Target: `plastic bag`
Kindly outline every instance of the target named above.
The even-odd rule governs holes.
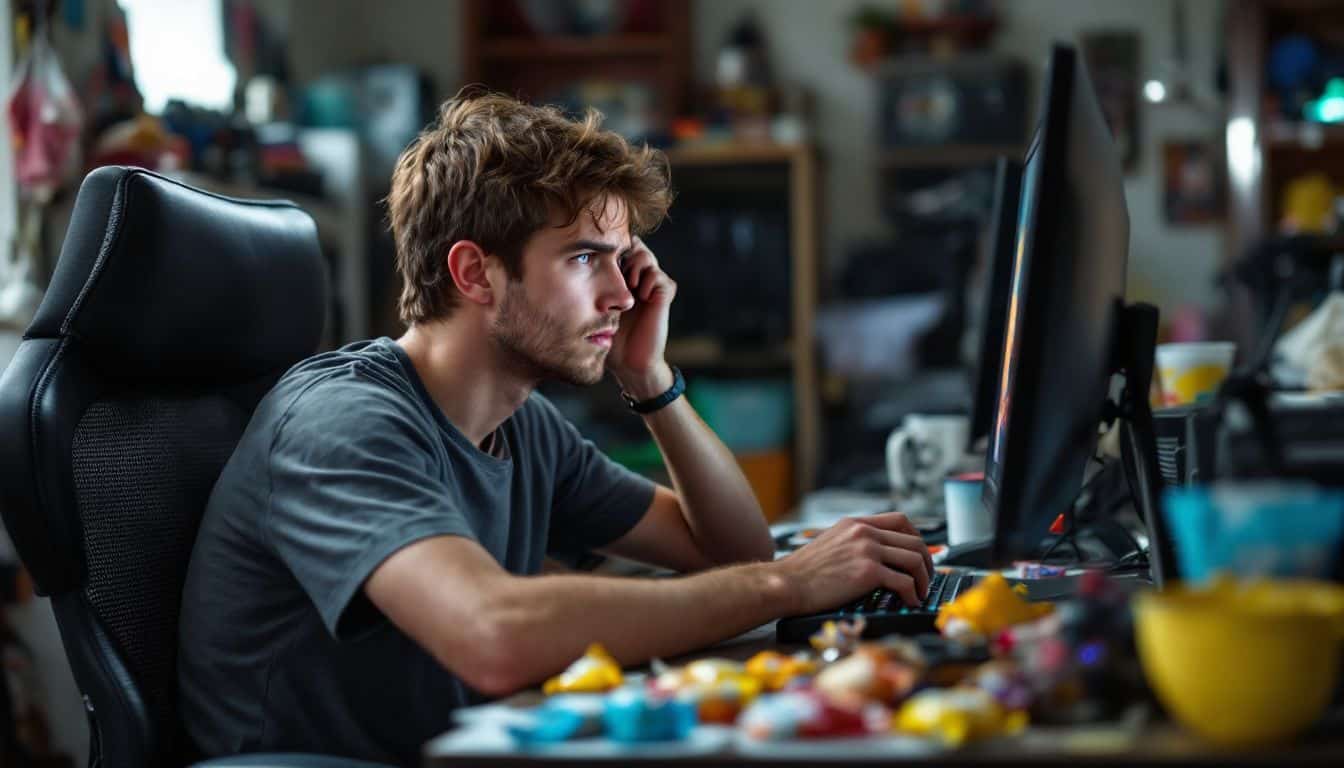
[[[82,123],[82,114],[71,85],[60,68],[56,55],[49,42],[44,25],[40,21],[28,50],[17,66],[7,102],[14,151],[15,173],[22,195],[41,203],[48,201],[74,167]]]

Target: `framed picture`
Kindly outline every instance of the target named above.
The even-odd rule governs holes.
[[[1167,222],[1173,226],[1206,224],[1220,221],[1224,216],[1224,185],[1221,179],[1222,162],[1219,145],[1214,141],[1166,141],[1163,146],[1163,208]]]
[[[1080,37],[1082,52],[1104,115],[1119,150],[1124,171],[1129,174],[1137,166],[1141,134],[1139,122],[1138,100],[1140,87],[1139,79],[1140,44],[1137,32],[1125,30],[1108,30],[1083,33]]]

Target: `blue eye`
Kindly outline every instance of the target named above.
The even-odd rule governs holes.
[[[586,265],[592,260],[593,254],[591,253],[581,253],[573,257],[578,263]]]

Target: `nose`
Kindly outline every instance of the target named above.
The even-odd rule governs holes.
[[[634,298],[628,287],[625,277],[616,261],[612,260],[603,272],[602,289],[599,295],[599,309],[604,312],[612,311],[623,312],[627,311],[634,306]]]

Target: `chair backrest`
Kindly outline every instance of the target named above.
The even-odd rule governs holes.
[[[183,735],[176,708],[177,619],[186,566],[210,491],[259,400],[282,372],[317,348],[324,320],[328,276],[312,218],[290,203],[233,200],[204,192],[140,169],[104,166],[84,179],[48,292],[0,381],[0,510],[12,539],[40,594],[50,595],[65,649],[90,714],[93,747],[89,763],[114,768],[151,768],[177,764],[192,751]]]

